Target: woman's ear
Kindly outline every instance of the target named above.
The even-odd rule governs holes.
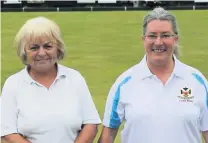
[[[141,38],[143,42],[145,40],[145,36],[142,35]]]
[[[23,56],[23,60],[26,61],[27,59],[27,57],[25,53]]]
[[[27,64],[27,56],[25,52],[22,57],[22,60],[24,64]]]
[[[60,59],[61,55],[61,53],[59,49],[57,51],[57,59]]]

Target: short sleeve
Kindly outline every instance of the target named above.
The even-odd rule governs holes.
[[[122,86],[129,80],[129,77],[128,77],[123,80],[124,81],[114,83],[109,92],[106,103],[105,110],[104,114],[103,125],[110,128],[118,128],[121,124],[124,119],[125,113],[124,105],[120,102],[121,90]]]
[[[15,95],[15,88],[14,81],[11,80],[13,79],[8,78],[5,83],[2,90],[2,94],[0,98],[1,102],[1,136],[9,135],[10,134],[17,133],[17,105]]]
[[[201,131],[208,131],[208,83],[206,79],[202,80],[205,82],[203,82],[204,88],[205,89],[203,93],[204,96],[203,101],[203,106],[204,104],[201,118],[200,127],[201,125]]]
[[[208,131],[208,107],[205,108],[202,115],[202,119],[201,119],[201,131]],[[206,106],[208,106],[207,104]],[[208,104],[208,103],[207,103]]]
[[[85,80],[82,76],[81,79],[81,80],[79,88],[81,99],[82,110],[83,124],[99,124],[101,123],[101,119],[100,118],[97,110],[93,100],[90,93],[89,89]]]

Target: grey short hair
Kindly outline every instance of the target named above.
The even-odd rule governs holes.
[[[177,35],[178,35],[178,26],[176,21],[176,17],[172,14],[166,10],[160,7],[158,7],[154,9],[145,16],[143,20],[143,37],[145,34],[147,29],[147,25],[150,21],[155,20],[165,20],[169,21],[172,25],[173,32]],[[175,46],[174,54],[178,59],[180,54],[178,42]]]
[[[27,59],[25,51],[25,47],[28,46],[28,43],[32,42],[35,38],[43,36],[46,36],[50,38],[56,43],[58,51],[57,55],[58,59],[59,60],[63,59],[65,54],[65,45],[62,39],[60,29],[58,25],[53,21],[47,18],[43,17],[36,17],[26,21],[15,36],[14,45],[17,49],[17,54],[20,58],[23,64],[27,65]]]

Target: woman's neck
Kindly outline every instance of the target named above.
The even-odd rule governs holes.
[[[147,62],[147,64],[149,68],[152,73],[153,74],[157,76],[163,83],[164,84],[165,84],[172,73],[174,68],[174,60],[172,59],[168,61],[163,64],[159,65],[160,64],[156,65],[149,62]]]
[[[34,80],[47,87],[47,88],[50,87],[51,83],[52,84],[55,79],[57,75],[57,68],[55,65],[54,67],[47,71],[41,72],[31,68],[29,68],[28,72],[29,74]]]

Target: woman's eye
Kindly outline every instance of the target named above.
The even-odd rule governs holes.
[[[44,48],[49,49],[53,47],[50,45],[45,45]]]
[[[31,45],[30,50],[36,51],[34,50],[38,50],[39,46],[34,46],[36,45],[32,46]]]

